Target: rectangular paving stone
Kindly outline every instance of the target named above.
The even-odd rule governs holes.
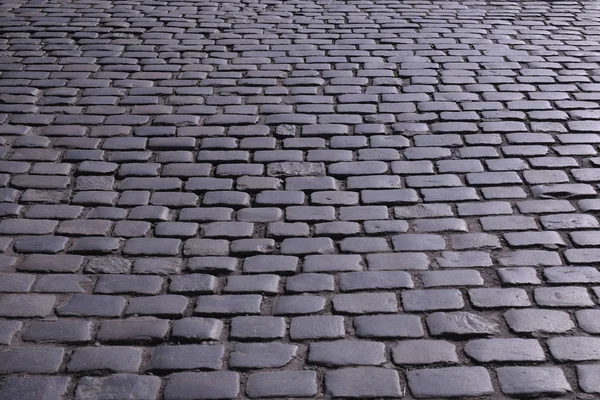
[[[404,311],[413,312],[423,311],[446,310],[458,310],[464,308],[464,301],[461,292],[456,289],[430,289],[426,290],[411,290],[403,291],[402,296],[402,303]]]
[[[459,363],[455,345],[449,342],[441,340],[407,340],[398,342],[392,346],[392,357],[395,364],[402,365],[423,365],[436,363],[455,364]]]
[[[56,300],[54,295],[42,294],[4,294],[0,296],[0,316],[5,317],[23,317],[27,318],[36,317],[47,317],[52,311]]]
[[[318,316],[314,316],[296,317],[291,320],[290,327],[290,337],[294,340],[319,339],[332,339],[343,338],[345,335],[344,318],[340,316],[320,315]]]
[[[494,392],[488,371],[482,367],[447,367],[449,368],[429,369],[425,369],[407,372],[408,385],[413,395],[417,398],[445,398],[489,395]]]
[[[520,333],[535,333],[539,332],[550,333],[560,333],[568,331],[576,327],[575,326],[569,314],[563,311],[538,309],[513,309],[504,313],[504,317],[510,329],[515,332]]]
[[[470,289],[468,292],[469,298],[474,307],[481,308],[524,307],[528,307],[532,304],[526,291],[521,288],[478,288],[476,289]]]
[[[79,400],[98,399],[104,397],[107,392],[116,397],[121,398],[140,398],[155,399],[159,394],[161,383],[161,379],[155,376],[128,374],[119,374],[109,375],[105,377],[85,377],[81,378],[77,386],[75,394],[75,399]]]
[[[7,378],[0,386],[0,397],[9,399],[13,398],[50,399],[48,400],[59,399],[67,393],[71,379],[67,377],[57,376],[29,375],[31,376],[12,376]]]
[[[150,358],[148,369],[155,371],[173,371],[199,369],[216,370],[221,369],[223,360],[224,352],[223,346],[215,345],[169,345],[165,346],[159,346],[153,349]]]
[[[240,391],[240,377],[238,373],[229,371],[214,371],[212,372],[182,372],[169,375],[167,381],[163,394],[166,400],[189,400],[198,399],[202,400],[223,399],[236,399]]]
[[[403,252],[401,253],[391,253],[369,254],[366,257],[368,269],[373,271],[396,270],[420,270],[429,268],[430,261],[425,253],[415,252]]]
[[[61,319],[54,321],[35,321],[23,331],[23,341],[32,341],[38,343],[80,343],[91,342],[93,335],[93,326],[92,322],[66,319]]]
[[[336,312],[352,314],[362,314],[396,312],[397,310],[397,301],[395,295],[392,293],[384,293],[369,293],[341,294],[335,295],[333,299],[333,307]]]
[[[419,316],[411,315],[394,315],[382,314],[380,315],[370,315],[358,316],[354,318],[354,328],[358,337],[401,338],[416,338],[424,336],[424,331]]]
[[[599,382],[597,379],[597,375],[600,371],[600,367],[596,364],[591,365],[578,365],[577,370],[578,382],[583,391],[587,393],[600,393],[600,389]]]
[[[194,313],[199,314],[217,315],[258,314],[260,313],[260,306],[262,302],[262,295],[216,295],[214,296],[199,296],[197,300],[196,307]]]
[[[470,312],[436,312],[427,316],[426,321],[428,327],[431,335],[435,337],[439,336],[446,337],[468,337],[489,336],[498,333],[499,329],[499,324],[495,319],[487,316],[483,316]]]
[[[108,346],[104,347],[87,347],[77,348],[72,355],[67,367],[70,372],[83,372],[89,374],[95,372],[123,373],[128,372],[134,373],[139,371],[142,361],[143,351],[139,348],[120,346]]]
[[[428,234],[411,234],[407,233],[394,236],[392,240],[395,251],[424,251],[443,250],[447,247],[444,238],[438,235]]]
[[[287,274],[296,272],[299,264],[298,258],[294,256],[274,255],[256,255],[244,259],[242,266],[244,272],[249,273],[274,273]]]
[[[172,318],[182,317],[185,310],[188,304],[188,298],[181,295],[170,295],[162,295],[142,297],[135,297],[131,299],[125,311],[125,315],[148,315],[160,317],[174,317]]]
[[[144,238],[135,238],[127,240],[127,241],[123,250],[124,254],[130,255],[147,256],[155,256],[159,255],[166,256],[178,254],[181,243],[180,239],[166,239]]]
[[[570,337],[557,337],[548,340],[548,345],[551,353],[554,358],[560,361],[586,361],[597,360],[600,356],[600,342],[597,337],[577,336],[572,336]]]
[[[401,397],[401,388],[397,371],[388,369],[372,367],[358,367],[356,368],[344,368],[327,372],[325,376],[325,389],[327,394],[332,397],[359,398],[394,398]]]
[[[58,225],[58,221],[51,220],[29,219],[8,219],[0,221],[0,234],[7,235],[39,235],[52,234]]]
[[[379,365],[385,362],[385,347],[383,343],[372,342],[368,341],[346,340],[326,342],[314,342],[309,345],[309,353],[307,363],[327,366],[331,367],[365,365]]]
[[[291,396],[294,397],[311,397],[317,394],[316,371],[275,371],[273,372],[258,372],[250,375],[248,379],[246,390],[246,394],[252,398],[262,398],[285,397]]]
[[[517,339],[507,338],[505,339],[499,338],[497,339],[478,339],[469,341],[465,347],[465,353],[470,357],[480,362],[516,362],[539,361],[544,361],[546,357],[542,348],[537,340],[533,339]]]
[[[108,320],[100,322],[100,327],[97,333],[97,339],[102,342],[116,342],[121,343],[125,342],[140,343],[151,343],[162,342],[166,337],[169,327],[169,321],[165,319],[159,319],[151,317],[142,317],[140,318],[130,318],[122,320]]]
[[[282,317],[259,316],[242,316],[232,318],[230,336],[233,339],[250,340],[248,339],[260,340],[281,338],[285,335],[286,329],[285,321]]]
[[[53,347],[23,347],[21,348],[10,348],[0,351],[0,358],[1,364],[0,369],[0,373],[5,374],[15,373],[46,374],[57,373],[62,363],[65,351],[63,348]]]
[[[503,393],[514,396],[537,396],[541,395],[552,396],[560,396],[565,395],[572,390],[562,370],[557,367],[503,367],[496,370],[500,384]]]
[[[304,259],[302,268],[304,272],[324,272],[347,271],[360,271],[363,269],[362,264],[362,258],[358,255],[307,255]]]
[[[380,272],[371,271],[367,272],[353,272],[340,274],[340,290],[345,291],[369,290],[380,289],[387,289],[410,288],[413,286],[412,279],[408,273],[401,271]]]

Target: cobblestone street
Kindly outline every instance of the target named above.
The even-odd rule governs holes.
[[[600,3],[595,1],[305,0],[1,0],[0,9],[0,400],[69,400],[376,399],[523,398],[599,399],[600,389],[600,224],[596,216],[600,211]]]

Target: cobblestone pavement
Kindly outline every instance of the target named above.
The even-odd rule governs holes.
[[[204,0],[4,0],[0,6],[0,252],[0,400],[132,400],[295,398],[500,398],[536,396],[595,400],[600,392],[600,237],[598,185],[600,178],[600,3],[594,1]]]

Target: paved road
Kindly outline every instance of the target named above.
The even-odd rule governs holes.
[[[0,252],[0,400],[111,400],[291,398],[500,398],[532,396],[595,399],[600,391],[600,271],[599,187],[600,69],[600,5],[595,1],[201,0],[5,0],[0,6]]]

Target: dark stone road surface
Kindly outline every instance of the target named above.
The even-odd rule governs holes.
[[[413,399],[557,397],[564,399],[597,399],[600,392],[600,222],[600,155],[600,3],[595,1],[281,0],[3,0],[0,7],[0,400],[154,400],[197,399],[400,398]]]

